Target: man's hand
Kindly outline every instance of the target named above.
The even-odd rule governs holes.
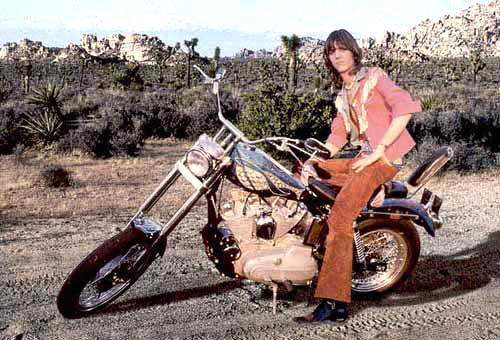
[[[384,155],[385,147],[382,145],[378,145],[374,152],[366,156],[364,156],[358,160],[353,163],[352,168],[356,173],[360,172],[361,171],[366,167],[372,164],[378,160]]]
[[[303,166],[300,179],[302,183],[306,186],[308,185],[308,179],[309,177],[318,178],[318,175],[314,167],[315,162],[311,160],[307,160],[303,165]]]

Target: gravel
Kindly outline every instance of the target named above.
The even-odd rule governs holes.
[[[199,231],[205,222],[205,208],[203,204],[196,208],[172,235],[166,257],[156,261],[138,282],[123,296],[102,312],[91,317],[75,320],[66,320],[56,311],[55,298],[66,275],[89,252],[123,226],[126,220],[116,220],[90,216],[71,219],[35,219],[0,225],[0,338],[9,339],[272,339],[428,339],[500,339],[500,172],[471,175],[448,174],[431,181],[429,188],[444,198],[441,216],[445,224],[433,239],[421,228],[422,252],[415,273],[394,292],[371,300],[354,300],[351,309],[351,317],[344,323],[323,323],[311,325],[296,325],[290,318],[312,311],[313,306],[306,288],[290,293],[280,290],[277,316],[272,314],[272,294],[267,287],[254,283],[232,281],[219,276],[204,254]]]

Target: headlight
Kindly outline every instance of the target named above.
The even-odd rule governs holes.
[[[203,152],[199,150],[194,149],[187,152],[186,158],[185,165],[194,175],[198,177],[202,177],[208,174],[211,169],[211,160],[208,155]]]

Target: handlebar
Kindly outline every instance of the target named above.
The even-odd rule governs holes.
[[[294,148],[312,157],[318,156],[322,158],[328,158],[329,152],[323,144],[315,139],[311,138],[305,141],[284,137],[269,137],[252,141],[246,138],[242,131],[241,131],[223,116],[220,103],[219,84],[222,80],[226,72],[224,69],[219,70],[214,78],[208,76],[197,64],[192,66],[203,76],[205,84],[213,84],[213,93],[217,96],[218,112],[218,118],[227,129],[243,142],[252,145],[254,145],[266,142],[271,144],[276,147],[278,151],[287,151],[293,153],[290,147]]]

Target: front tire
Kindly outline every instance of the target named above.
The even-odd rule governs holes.
[[[63,284],[57,298],[57,305],[60,312],[65,318],[80,318],[91,314],[103,308],[124,293],[145,271],[155,258],[153,253],[145,241],[142,233],[133,228],[129,227],[119,234],[106,241],[86,257],[69,275]]]
[[[359,269],[354,269],[352,275],[352,290],[354,294],[363,296],[386,292],[394,288],[406,279],[413,271],[418,261],[420,253],[420,239],[414,224],[407,220],[371,219],[361,222],[358,226],[366,255],[365,268]]]

